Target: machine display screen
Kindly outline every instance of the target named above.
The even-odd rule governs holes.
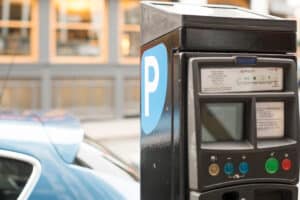
[[[207,104],[202,104],[200,114],[201,112],[201,122],[202,142],[216,142],[235,141],[239,141],[243,140],[244,113],[244,103],[205,103]]]

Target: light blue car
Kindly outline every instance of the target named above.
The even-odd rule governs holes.
[[[26,199],[33,200],[120,200],[125,199],[132,200],[139,199],[139,185],[132,170],[122,163],[113,157],[106,151],[84,139],[84,134],[79,125],[78,121],[71,117],[66,115],[44,116],[33,114],[24,115],[4,114],[0,114],[0,200],[22,200]]]

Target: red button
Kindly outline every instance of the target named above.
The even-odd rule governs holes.
[[[282,161],[281,165],[283,170],[285,171],[289,171],[291,169],[292,165],[292,164],[291,160],[286,158],[287,159],[282,160]]]

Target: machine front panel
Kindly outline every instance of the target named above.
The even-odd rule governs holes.
[[[254,55],[242,56],[236,56],[223,57],[202,57],[190,58],[189,63],[189,85],[189,91],[193,90],[189,97],[194,99],[188,102],[194,104],[188,108],[193,115],[189,115],[191,121],[195,120],[194,127],[189,127],[189,163],[190,186],[200,191],[207,191],[217,188],[249,183],[277,183],[296,184],[298,180],[298,154],[297,150],[298,144],[298,100],[296,80],[296,65],[294,60],[270,57],[266,58],[258,57]]]

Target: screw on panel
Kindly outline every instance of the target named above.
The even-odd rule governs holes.
[[[217,161],[217,157],[213,155],[210,157],[211,162],[213,162]]]
[[[275,154],[275,152],[271,152],[271,154],[269,155],[274,156]]]
[[[288,153],[285,153],[285,156],[286,158],[290,156],[289,155]]]
[[[156,163],[153,163],[153,168],[156,169]]]

